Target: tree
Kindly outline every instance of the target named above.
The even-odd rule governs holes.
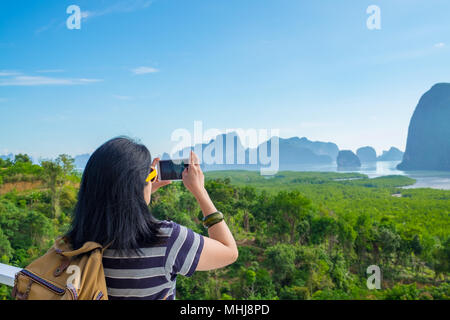
[[[416,234],[410,242],[410,245],[411,249],[416,256],[417,254],[417,256],[421,254],[423,250],[423,248],[421,244],[419,236]]]
[[[254,225],[254,218],[250,211],[256,198],[256,190],[251,187],[244,187],[239,190],[238,194],[239,200],[237,203],[237,207],[243,210],[243,215],[242,222],[245,232],[250,232],[250,226]]]
[[[5,160],[1,158],[0,159],[0,168],[6,168],[12,166],[13,164],[9,158],[5,159]]]
[[[18,162],[27,163],[32,163],[31,157],[26,154],[18,154],[14,156],[16,157],[15,158],[14,163],[20,163]]]
[[[301,221],[305,219],[310,211],[311,207],[311,201],[305,197],[298,191],[286,192],[282,191],[277,194],[273,200],[273,206],[272,211],[274,216],[275,222],[272,226],[272,233],[275,234],[280,235],[288,233],[290,243],[293,244],[298,240],[297,227]]]
[[[66,178],[71,175],[72,175],[75,167],[74,163],[74,159],[68,155],[64,154],[61,154],[56,160],[56,161],[62,168],[62,170],[64,178]]]
[[[310,299],[310,294],[308,288],[304,287],[295,286],[289,287],[286,286],[281,289],[280,294],[280,299],[285,300],[306,300]]]
[[[271,277],[268,271],[264,268],[258,268],[256,272],[255,287],[256,294],[262,298],[260,299],[273,299],[277,298],[277,294]]]
[[[247,269],[243,268],[242,273],[241,279],[242,283],[242,287],[245,289],[247,296],[253,296],[255,295],[255,291],[256,273],[253,267],[252,269],[251,267]]]
[[[312,219],[311,228],[311,238],[313,243],[317,244],[321,243],[325,239],[327,239],[329,243],[330,253],[333,246],[337,241],[338,227],[337,221],[333,216],[324,215],[316,218]]]
[[[373,251],[373,247],[372,242],[374,236],[373,233],[372,225],[370,221],[370,217],[366,214],[363,214],[358,216],[356,223],[354,228],[357,235],[354,242],[355,249],[358,259],[357,263],[358,271],[360,275],[365,276],[367,267],[369,264],[370,257],[368,253]]]
[[[419,291],[415,283],[411,283],[413,284],[406,285],[398,284],[396,285],[392,288],[386,291],[384,299],[388,300],[418,300],[419,298]]]
[[[433,252],[433,256],[435,260],[434,266],[435,274],[435,278],[437,279],[440,275],[444,275],[450,273],[450,236],[444,243]]]
[[[42,177],[50,192],[51,202],[52,211],[53,217],[58,217],[60,213],[60,209],[59,200],[62,188],[67,182],[68,177],[73,174],[74,166],[74,159],[67,155],[63,154],[52,160],[42,161],[41,165],[43,169]]]
[[[279,243],[266,249],[264,253],[266,258],[265,262],[268,267],[273,270],[272,278],[275,282],[280,285],[289,284],[293,277],[296,267],[295,263],[296,257],[296,246],[288,244]]]
[[[379,256],[383,265],[386,267],[388,267],[394,254],[398,253],[397,252],[398,248],[400,248],[401,240],[400,236],[391,228],[388,228],[384,226],[378,229],[374,239],[374,243],[379,251]]]
[[[8,263],[11,258],[12,258],[13,252],[13,251],[7,237],[6,236],[3,232],[1,228],[0,231],[0,263]]]

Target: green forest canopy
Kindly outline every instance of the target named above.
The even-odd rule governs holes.
[[[427,189],[401,189],[402,186],[413,184],[415,180],[402,176],[389,176],[372,179],[357,173],[281,172],[270,178],[260,176],[257,172],[241,171],[206,172],[206,186],[218,209],[225,213],[226,220],[237,240],[240,254],[236,263],[223,269],[206,272],[196,272],[192,278],[179,277],[177,281],[177,299],[449,299],[450,285],[448,281],[450,254],[450,191]],[[36,166],[27,155],[17,155],[14,161],[0,160],[0,262],[23,267],[42,254],[51,246],[54,239],[67,230],[76,200],[80,174],[73,171],[73,160],[65,154]],[[161,219],[171,219],[207,236],[200,223],[201,212],[195,200],[181,183],[174,183],[153,194],[150,206],[154,215]],[[379,265],[383,274],[382,290],[368,290],[366,285],[368,265]],[[1,286],[0,297],[10,298],[10,288]],[[36,181],[32,188],[23,190],[20,183]]]

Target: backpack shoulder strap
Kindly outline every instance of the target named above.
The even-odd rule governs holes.
[[[60,254],[63,256],[68,257],[72,257],[85,253],[98,249],[103,249],[102,245],[98,243],[90,241],[84,243],[82,247],[76,250],[72,250],[70,243],[67,238],[63,237],[61,237],[56,240],[54,247],[56,253]]]

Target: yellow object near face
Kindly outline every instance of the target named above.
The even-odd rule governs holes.
[[[147,178],[146,181],[147,182],[154,182],[156,180],[157,176],[157,172],[156,168],[152,167],[150,173]]]

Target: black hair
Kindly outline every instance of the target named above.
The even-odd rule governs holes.
[[[79,249],[86,241],[94,241],[104,246],[110,244],[109,248],[117,249],[123,252],[140,252],[140,247],[157,243],[160,222],[151,213],[144,199],[144,188],[148,182],[145,181],[150,171],[152,159],[149,150],[142,144],[138,143],[127,137],[119,137],[107,141],[94,152],[89,159],[83,173],[71,228],[67,235],[74,249]]]

